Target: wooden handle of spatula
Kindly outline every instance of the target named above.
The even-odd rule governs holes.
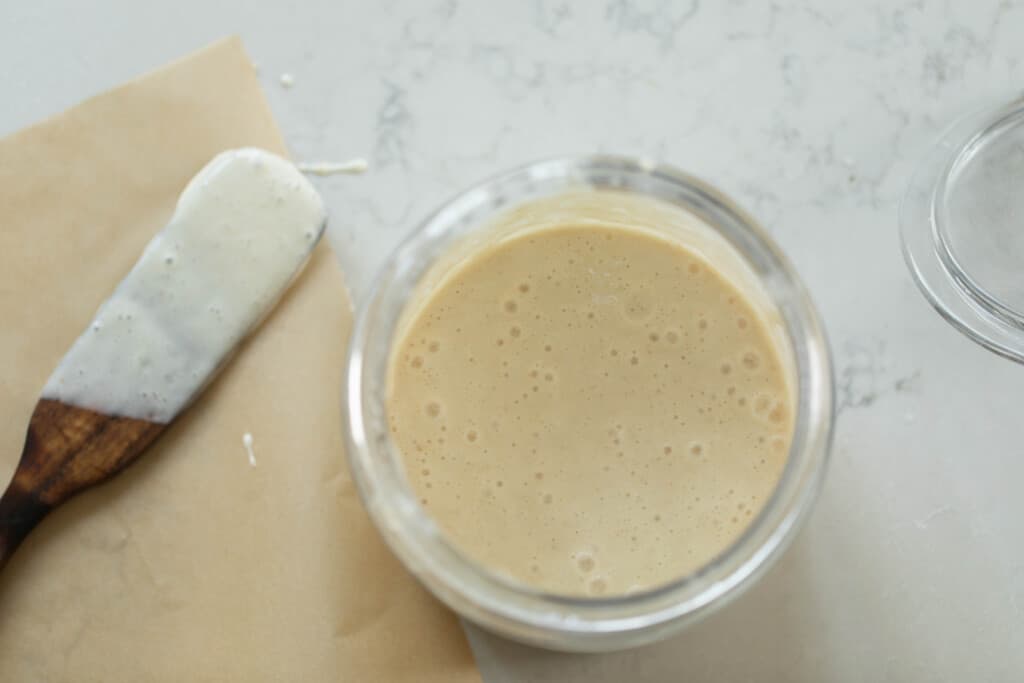
[[[4,566],[21,542],[46,514],[80,491],[109,479],[135,460],[167,425],[137,419],[116,417],[43,398],[37,405],[31,418],[22,455],[12,480],[0,500],[0,570]]]

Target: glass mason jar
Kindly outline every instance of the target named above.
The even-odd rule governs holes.
[[[830,445],[833,421],[833,378],[827,341],[811,299],[790,264],[762,228],[721,193],[700,180],[672,168],[625,157],[589,156],[542,161],[502,174],[460,194],[422,222],[385,264],[359,310],[350,346],[344,391],[349,463],[365,507],[391,549],[429,590],[460,614],[493,632],[540,647],[573,651],[601,651],[630,647],[660,639],[718,608],[749,586],[782,553],[811,507],[822,483]],[[696,571],[660,586],[625,595],[586,597],[549,594],[478,564],[451,543],[414,494],[404,475],[402,456],[390,435],[387,410],[389,368],[404,320],[441,273],[486,240],[502,216],[519,216],[507,224],[525,230],[548,221],[587,220],[587,212],[620,213],[619,205],[640,207],[642,215],[656,218],[643,228],[682,238],[675,226],[700,226],[717,243],[709,260],[745,292],[772,314],[773,332],[789,372],[796,415],[791,449],[776,488],[750,524],[725,550]],[[578,201],[559,204],[557,197],[572,195]]]

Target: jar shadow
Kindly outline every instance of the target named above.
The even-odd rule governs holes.
[[[813,531],[804,530],[771,570],[740,597],[716,612],[665,641],[635,649],[596,655],[567,654],[537,649],[508,641],[472,626],[466,628],[485,682],[492,683],[523,681],[571,683],[577,681],[630,681],[634,683],[655,683],[665,681],[817,681],[829,679],[830,657],[813,634],[827,628],[829,621],[841,618],[834,605],[825,605],[825,596],[815,590],[814,565],[823,562],[820,556],[814,556]]]

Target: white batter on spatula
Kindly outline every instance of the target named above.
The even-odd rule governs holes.
[[[249,148],[220,153],[186,185],[167,227],[151,241],[134,267],[105,303],[51,376],[42,394],[46,398],[108,414],[165,423],[174,418],[203,387],[239,341],[264,317],[302,266],[324,230],[327,215],[320,195],[293,164],[266,151]]]

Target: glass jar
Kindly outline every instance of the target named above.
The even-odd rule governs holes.
[[[833,423],[833,380],[828,345],[815,308],[792,267],[761,227],[712,186],[672,168],[624,157],[592,156],[541,161],[500,175],[460,194],[426,219],[390,257],[361,306],[352,336],[344,392],[350,468],[366,508],[391,549],[429,590],[461,615],[496,633],[537,646],[567,651],[601,651],[630,647],[660,639],[725,604],[767,569],[792,539],[820,489],[827,462]],[[791,450],[775,490],[757,516],[729,547],[697,571],[651,590],[609,597],[585,597],[548,594],[474,562],[451,544],[413,493],[404,475],[401,454],[391,439],[386,410],[390,359],[404,318],[426,284],[436,279],[439,267],[486,235],[497,218],[535,202],[566,195],[604,197],[613,192],[627,203],[646,205],[665,218],[664,224],[699,225],[716,239],[723,258],[709,257],[716,266],[731,258],[729,277],[740,277],[771,310],[791,374],[796,416]],[[530,220],[543,221],[545,217],[533,210]]]

